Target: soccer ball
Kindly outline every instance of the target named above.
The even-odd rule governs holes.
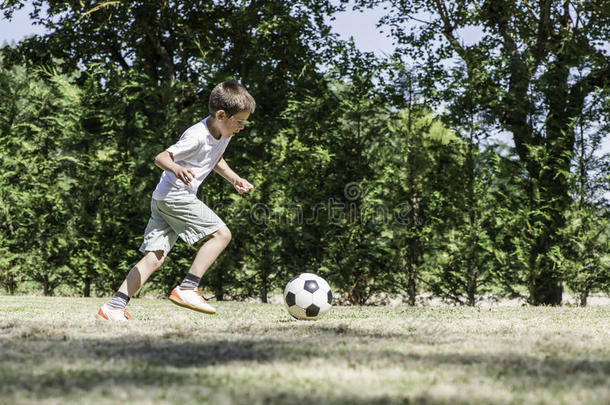
[[[287,310],[294,318],[304,320],[317,320],[330,310],[332,303],[332,294],[331,289],[327,282],[322,278],[312,273],[302,273],[290,280],[287,284],[284,291],[284,300]]]

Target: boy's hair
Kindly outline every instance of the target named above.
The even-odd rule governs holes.
[[[210,95],[209,100],[209,111],[211,115],[215,115],[217,111],[224,110],[229,117],[242,111],[247,111],[252,114],[255,110],[256,104],[255,100],[246,89],[245,87],[236,81],[225,81],[215,86]]]

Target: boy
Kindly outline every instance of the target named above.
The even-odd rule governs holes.
[[[242,85],[234,81],[219,83],[212,91],[209,100],[209,116],[185,131],[178,142],[156,156],[154,163],[164,171],[152,196],[151,205],[151,214],[140,250],[145,255],[130,271],[118,291],[109,302],[100,308],[96,317],[106,320],[126,321],[132,318],[125,308],[131,298],[147,280],[151,274],[159,268],[178,237],[192,245],[206,236],[212,236],[199,250],[188,273],[180,285],[173,289],[169,298],[174,304],[212,315],[217,311],[205,301],[198,289],[199,281],[206,271],[230,242],[231,232],[221,219],[196,196],[198,188],[209,173],[213,170],[230,182],[240,194],[249,192],[253,187],[249,182],[236,174],[223,159],[223,154],[231,138],[243,129],[245,122],[256,107],[254,99]]]

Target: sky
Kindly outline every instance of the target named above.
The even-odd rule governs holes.
[[[333,29],[343,39],[353,38],[355,44],[361,51],[371,51],[380,56],[391,54],[394,48],[391,38],[379,32],[376,24],[385,12],[382,7],[362,12],[352,10],[349,4],[344,12],[338,13],[335,20],[331,22]],[[29,11],[27,7],[15,13],[11,21],[6,20],[0,14],[0,45],[6,42],[18,41],[29,35],[44,33],[44,28],[32,24],[28,15]],[[610,153],[610,136],[606,136],[599,154]],[[500,134],[495,138],[513,146],[512,138],[507,134]],[[464,40],[468,42],[478,35],[475,31],[465,32]]]
[[[42,34],[46,31],[41,27],[32,25],[29,16],[29,8],[25,8],[15,13],[11,21],[7,21],[2,13],[0,16],[0,45],[3,45],[4,43],[17,42],[29,35]]]

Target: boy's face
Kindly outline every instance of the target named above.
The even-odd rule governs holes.
[[[235,114],[230,117],[226,114],[224,110],[217,111],[217,117],[222,137],[223,136],[229,138],[233,136],[237,133],[244,129],[245,123],[248,118],[250,114],[248,111],[242,111]]]

